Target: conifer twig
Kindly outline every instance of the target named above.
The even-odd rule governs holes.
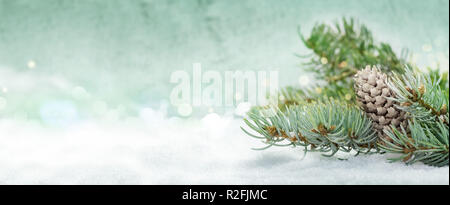
[[[339,151],[349,152],[354,149],[358,153],[363,152],[367,153],[374,149],[377,150],[376,141],[377,137],[375,133],[372,129],[372,122],[357,108],[353,106],[333,100],[328,100],[312,103],[302,102],[300,104],[288,107],[283,111],[275,107],[265,110],[259,110],[249,113],[249,119],[244,120],[248,127],[260,136],[255,135],[243,128],[244,132],[258,139],[266,139],[262,141],[268,145],[261,149],[265,149],[274,146],[303,146],[305,151],[318,151],[330,154],[322,154],[325,156],[332,156]]]

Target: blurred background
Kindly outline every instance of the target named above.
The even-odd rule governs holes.
[[[298,26],[307,37],[313,25],[318,22],[332,22],[343,17],[353,17],[368,26],[376,40],[391,44],[398,54],[405,47],[411,52],[411,61],[422,67],[439,65],[447,70],[449,59],[449,2],[445,0],[422,1],[400,0],[393,1],[389,0],[374,1],[370,0],[249,0],[245,1],[237,0],[228,1],[214,0],[169,0],[165,1],[155,0],[81,0],[0,0],[0,119],[12,119],[22,121],[37,121],[43,124],[61,126],[85,119],[118,121],[142,115],[150,110],[163,109],[170,115],[178,115],[177,111],[169,103],[169,94],[174,85],[169,82],[170,73],[177,70],[192,71],[192,63],[201,62],[203,70],[279,70],[280,87],[287,85],[298,85],[302,73],[299,58],[294,54],[308,54],[297,33]],[[200,116],[203,110],[194,108],[193,116]]]
[[[4,0],[0,0],[0,184],[448,184],[449,168],[433,168],[420,164],[405,167],[402,163],[387,163],[385,155],[338,156],[349,160],[322,157],[319,153],[309,153],[305,158],[302,149],[279,147],[259,152],[250,149],[262,147],[261,142],[246,135],[240,128],[245,123],[235,115],[249,108],[241,103],[235,107],[194,107],[187,105],[181,109],[172,106],[168,98],[176,84],[169,83],[172,72],[182,70],[192,73],[192,63],[202,63],[202,71],[277,70],[279,75],[279,86],[304,86],[314,81],[302,71],[301,59],[295,54],[305,55],[310,53],[299,37],[298,30],[307,37],[315,23],[332,23],[344,17],[353,17],[370,29],[376,41],[389,43],[398,55],[404,48],[410,51],[410,61],[422,68],[428,67],[448,69],[449,59],[449,0],[443,0],[250,0]]]

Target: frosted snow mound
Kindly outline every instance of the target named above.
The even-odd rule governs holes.
[[[273,148],[263,151],[254,151],[249,148],[264,146],[261,142],[245,135],[239,128],[242,124],[242,120],[229,117],[223,117],[213,114],[201,120],[170,119],[158,117],[158,121],[146,118],[145,120],[136,119],[114,124],[104,124],[89,122],[80,123],[74,126],[63,129],[46,128],[32,123],[20,123],[12,121],[0,121],[0,184],[445,184],[449,185],[449,167],[435,168],[420,164],[409,166],[399,163],[387,163],[386,156],[380,155],[361,156],[340,155],[348,159],[343,161],[336,158],[326,158],[317,153],[309,153],[303,158],[302,148]]]

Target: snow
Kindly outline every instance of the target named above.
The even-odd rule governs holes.
[[[262,151],[255,151],[250,149],[263,146],[259,140],[246,136],[239,128],[243,126],[242,119],[212,113],[201,119],[184,119],[166,116],[158,111],[145,108],[140,116],[120,121],[104,123],[97,121],[84,121],[65,127],[50,127],[31,121],[0,120],[0,184],[444,184],[449,185],[449,167],[436,168],[420,164],[407,166],[401,163],[388,163],[386,155],[340,155],[348,160],[340,160],[336,157],[329,158],[323,157],[318,153],[309,153],[304,157],[302,148],[290,148],[284,147],[272,148]]]
[[[155,1],[143,0],[129,1],[111,0],[107,1],[66,1],[56,4],[52,1],[11,1],[0,5],[0,26],[2,38],[0,38],[0,184],[449,184],[449,167],[436,168],[418,164],[407,166],[401,163],[387,163],[387,156],[378,155],[362,156],[341,155],[349,160],[322,157],[319,153],[308,153],[305,157],[301,148],[271,148],[262,152],[250,149],[264,146],[261,142],[244,134],[240,129],[243,120],[232,116],[243,116],[252,105],[244,103],[238,104],[230,117],[212,113],[202,118],[182,118],[168,117],[166,113],[146,107],[156,108],[161,100],[167,101],[173,86],[169,81],[170,73],[180,70],[191,71],[193,62],[201,62],[204,70],[225,72],[229,70],[280,71],[280,86],[306,86],[314,80],[297,65],[302,61],[293,54],[305,55],[311,52],[300,42],[296,29],[300,26],[302,34],[308,35],[315,22],[331,22],[344,16],[357,18],[374,32],[375,40],[389,43],[398,54],[403,47],[409,48],[418,65],[426,65],[439,61],[443,68],[448,68],[448,21],[435,21],[448,13],[441,2],[413,3],[398,1],[354,1],[350,9],[340,1],[239,1],[238,5],[224,1],[200,1],[193,3],[186,1]],[[171,110],[183,116],[195,115],[195,108],[187,103]],[[433,52],[422,51],[422,44],[431,44]],[[403,35],[412,32],[416,35]]]

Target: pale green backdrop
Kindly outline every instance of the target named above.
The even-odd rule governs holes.
[[[56,112],[64,113],[62,118],[79,119],[102,116],[108,113],[118,118],[136,114],[140,107],[159,107],[161,102],[167,101],[169,93],[174,85],[169,83],[169,75],[176,70],[191,70],[192,63],[200,62],[205,70],[280,69],[280,86],[298,84],[298,79],[302,74],[296,53],[308,53],[296,33],[298,25],[306,35],[314,23],[321,21],[331,22],[344,16],[357,18],[372,30],[376,39],[390,43],[397,52],[406,47],[414,54],[413,58],[421,66],[432,66],[438,62],[448,69],[449,41],[449,0],[386,0],[382,1],[364,0],[231,0],[129,0],[0,0],[0,89],[0,118],[41,119]]]

